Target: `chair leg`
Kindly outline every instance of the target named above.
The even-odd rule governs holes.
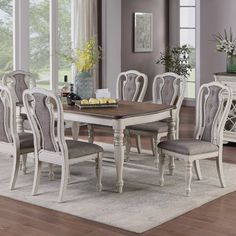
[[[72,134],[73,140],[78,140],[80,128],[80,122],[73,122],[72,125]]]
[[[20,165],[20,155],[19,153],[15,153],[13,156],[14,160],[13,158],[13,167],[11,179],[10,184],[10,188],[11,190],[15,188],[15,185],[19,169]]]
[[[125,142],[126,148],[126,156],[125,161],[130,161],[130,155],[131,143],[131,139],[129,130],[126,130],[125,136],[126,138],[126,144]]]
[[[164,176],[165,162],[165,156],[162,152],[159,156],[159,166],[160,180],[160,186],[163,186],[164,184]]]
[[[89,124],[88,126],[87,124],[88,130],[88,141],[89,143],[93,143],[94,141],[94,130],[93,126]]]
[[[173,175],[175,167],[175,162],[174,157],[171,157],[170,155],[169,160],[169,165],[168,163],[169,173],[171,175]]]
[[[159,160],[159,156],[158,147],[157,146],[160,141],[159,137],[157,136],[153,138],[154,152],[154,154],[155,158],[154,163],[156,167],[157,168],[158,168]]]
[[[220,155],[216,158],[217,172],[219,177],[220,183],[222,188],[226,187],[224,179],[223,169],[222,160],[222,154],[218,154]]]
[[[141,149],[141,139],[140,135],[136,135],[135,137],[136,141],[136,145],[138,153],[141,154],[142,150]]]
[[[67,187],[68,181],[69,169],[68,164],[64,164],[63,166],[62,164],[61,171],[62,169],[61,173],[62,171],[61,178],[61,183],[59,195],[58,202],[63,202],[63,198]]]
[[[100,152],[98,155],[98,157],[96,159],[96,171],[97,183],[96,187],[98,192],[102,191],[102,161],[103,153]]]
[[[155,146],[155,137],[151,137],[150,141],[151,139],[151,143],[152,153],[155,158],[156,153],[155,149],[156,151]]]
[[[202,180],[202,176],[200,167],[199,160],[195,160],[194,163],[194,167],[197,177],[198,180]]]
[[[41,173],[42,162],[35,158],[35,166],[34,179],[32,191],[32,194],[33,196],[37,194],[39,186],[40,181],[40,177]]]
[[[185,166],[186,164],[186,171],[185,175],[186,185],[186,196],[190,196],[191,190],[192,173],[192,161],[186,161]]]
[[[26,174],[27,170],[26,164],[27,162],[27,154],[23,154],[25,155],[22,155],[22,169],[24,176]]]

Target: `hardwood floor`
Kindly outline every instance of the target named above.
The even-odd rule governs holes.
[[[3,197],[0,197],[0,236],[85,236],[131,236],[136,234],[105,225],[51,210],[28,204]],[[204,205],[185,214],[140,235],[144,236],[230,236],[236,236],[236,192],[234,192]],[[192,134],[194,119],[194,109],[190,108],[184,108],[181,113],[181,137],[188,137]],[[228,145],[224,147],[224,161],[236,164],[236,146],[232,145]],[[112,137],[104,133],[98,131],[95,136],[95,140],[100,141],[106,141],[112,143]],[[142,139],[142,147],[149,148],[149,139]],[[87,138],[86,132],[82,127],[81,134],[83,138]]]

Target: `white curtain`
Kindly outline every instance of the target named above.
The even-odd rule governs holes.
[[[72,30],[71,28],[72,36],[72,49],[80,48],[84,43],[86,41],[93,37],[97,38],[97,0],[71,0],[71,11],[72,13],[71,24]],[[94,79],[94,83],[96,88],[97,86],[98,70],[98,66],[96,65],[91,73]],[[74,67],[72,70],[72,75],[74,79],[75,75],[76,71]]]

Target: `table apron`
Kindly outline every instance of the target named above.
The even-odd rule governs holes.
[[[112,123],[112,119],[99,117],[86,115],[78,114],[73,114],[64,112],[64,120],[75,121],[79,122],[83,122],[91,124],[103,125],[112,126],[113,122]]]

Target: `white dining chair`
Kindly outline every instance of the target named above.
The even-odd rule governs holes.
[[[29,133],[17,133],[16,128],[16,105],[13,94],[9,88],[0,84],[0,149],[2,153],[11,155],[13,158],[13,167],[10,184],[10,189],[14,189],[16,182],[19,168],[20,164],[20,157],[23,155],[34,152],[33,139],[33,135]]]
[[[16,121],[17,132],[21,133],[25,131],[25,130],[29,131],[30,129],[29,123],[26,115],[22,113],[23,103],[22,97],[24,89],[32,88],[36,86],[36,82],[34,76],[29,72],[22,70],[14,70],[14,71],[7,73],[4,74],[2,80],[2,84],[6,86],[11,90],[14,100],[16,103]],[[26,154],[22,156],[22,161],[20,165],[24,174],[26,174],[27,170],[26,164],[27,158]]]
[[[229,87],[223,85],[217,82],[211,82],[211,83],[202,85],[199,91],[196,104],[196,122],[194,135],[192,139],[169,140],[158,143],[158,149],[160,156],[160,161],[159,165],[160,173],[160,185],[164,186],[164,168],[165,158],[168,156],[185,160],[186,172],[186,195],[189,196],[191,191],[192,169],[193,163],[199,180],[202,178],[199,164],[199,160],[211,158],[216,158],[216,165],[221,187],[225,187],[225,184],[223,174],[222,158],[223,138],[223,131],[226,119],[229,112],[232,100],[232,92]]]
[[[42,162],[61,166],[62,175],[61,176],[61,184],[58,201],[62,202],[68,182],[69,170],[69,166],[74,164],[92,159],[96,160],[97,190],[102,191],[102,182],[101,184],[102,173],[101,173],[103,149],[99,145],[73,140],[65,140],[64,131],[64,127],[63,108],[59,97],[47,90],[36,88],[23,91],[23,101],[33,133],[34,139],[35,161],[35,173],[32,193],[33,195],[37,194],[38,190]]]
[[[183,101],[186,82],[185,78],[176,74],[177,73],[168,72],[167,73],[161,74],[156,75],[153,81],[152,90],[152,102],[157,104],[172,105],[176,105],[176,118],[175,116],[176,124],[176,138],[179,139],[179,115],[181,106]],[[168,132],[168,120],[164,121],[148,122],[148,119],[146,123],[138,125],[128,126],[126,131],[127,135],[126,150],[127,156],[127,160],[129,160],[130,147],[131,145],[130,139],[130,135],[141,136],[149,136],[151,141],[152,148],[153,154],[155,157],[155,163],[157,167],[159,160],[159,155],[157,149],[157,145],[163,137],[167,138]],[[141,151],[141,145],[140,141],[136,144],[140,145],[137,149]]]
[[[148,79],[147,75],[136,70],[127,70],[129,71],[122,72],[118,75],[116,85],[116,98],[119,100],[134,102],[142,102],[146,93],[148,84]],[[108,130],[110,133],[112,130],[110,127],[98,125],[88,125],[89,138],[89,142],[93,143],[94,137],[94,129],[95,127],[99,128],[103,128],[103,131]],[[139,138],[135,141],[140,144],[140,142]]]

